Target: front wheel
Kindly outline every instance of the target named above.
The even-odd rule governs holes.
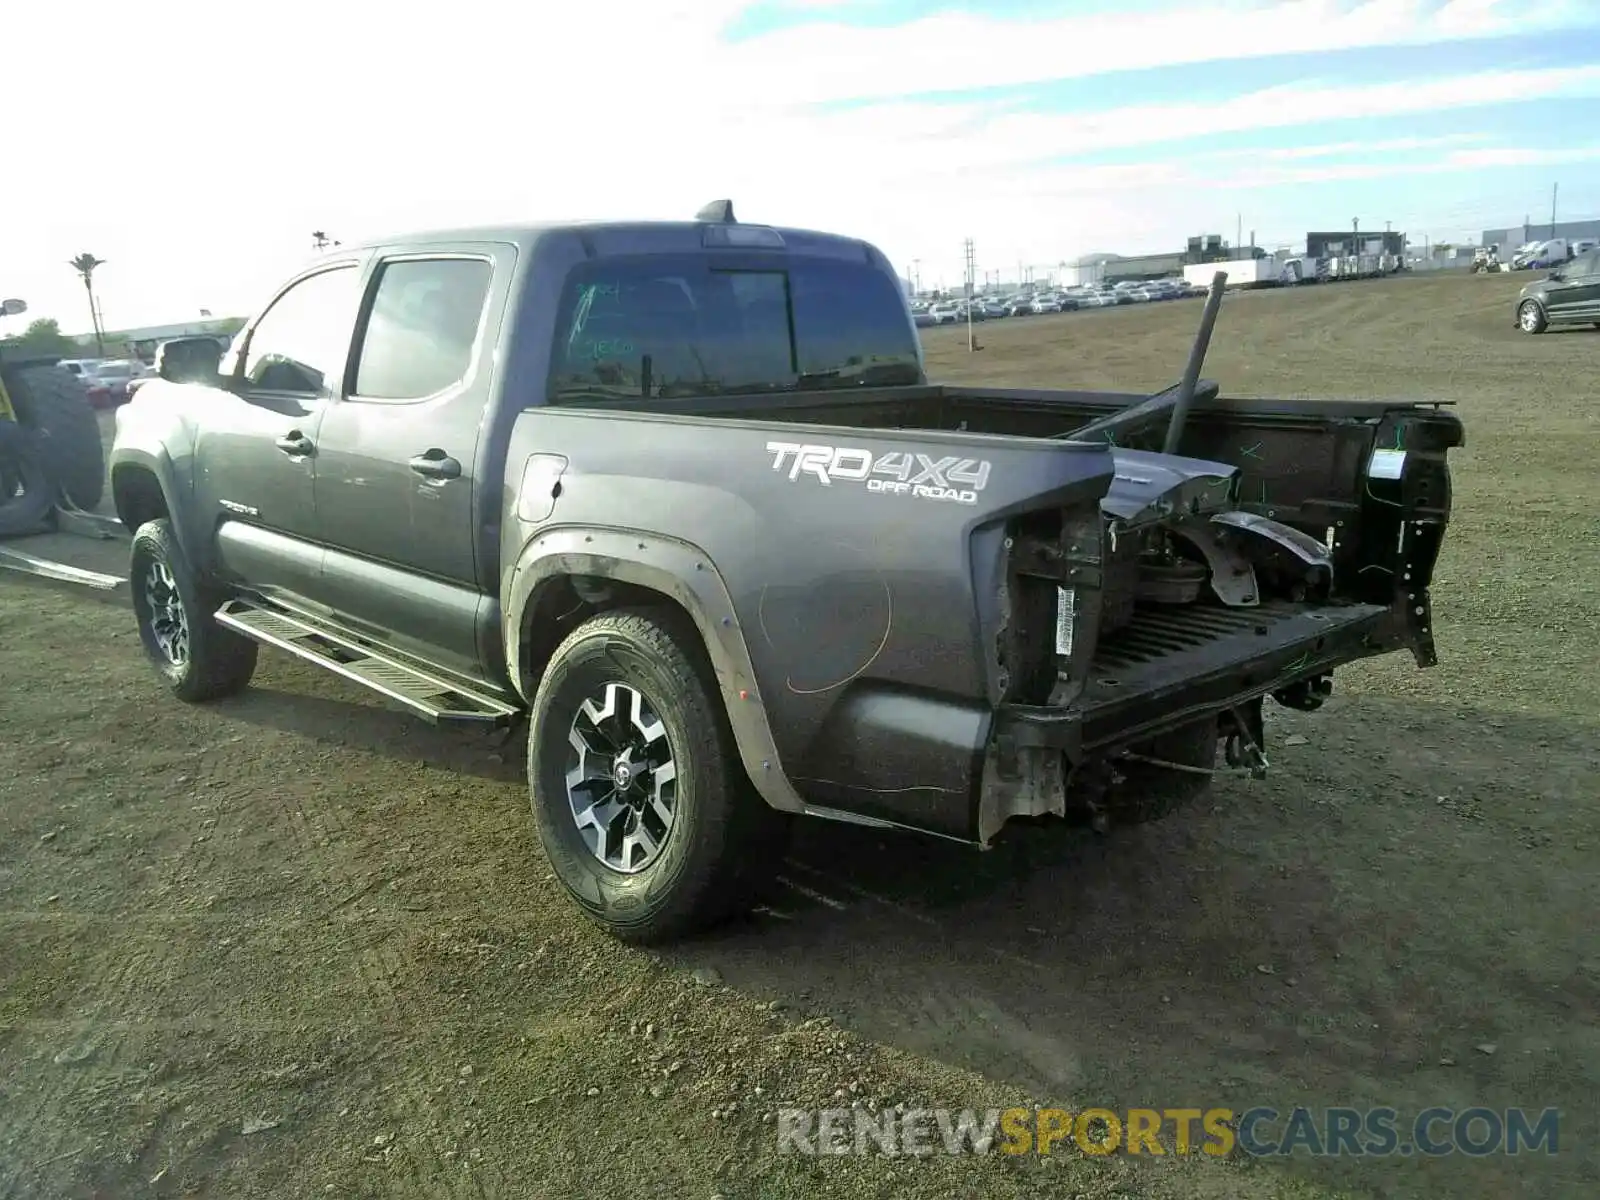
[[[214,614],[225,598],[203,584],[190,566],[166,518],[145,522],[134,534],[130,558],[130,585],[138,629],[146,654],[176,696],[187,702],[204,702],[235,694],[247,687],[256,667],[259,644],[215,622]]]
[[[750,876],[777,872],[775,861],[755,862],[769,842],[761,835],[783,821],[747,784],[714,680],[691,623],[657,611],[625,610],[602,614],[582,624],[558,647],[538,687],[530,712],[528,767],[533,813],[543,848],[559,880],[586,915],[623,941],[653,943],[693,932],[726,917],[743,897]]]
[[[1539,334],[1545,331],[1548,325],[1546,315],[1539,304],[1530,300],[1522,304],[1519,310],[1519,325],[1523,332],[1530,334]]]

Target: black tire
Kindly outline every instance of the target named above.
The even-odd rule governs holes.
[[[227,597],[202,581],[192,569],[166,518],[145,522],[134,534],[130,556],[130,586],[140,639],[150,660],[177,698],[199,704],[235,694],[247,687],[257,665],[258,643],[216,623],[214,614]],[[170,634],[173,613],[181,612],[185,637],[182,653],[175,653]],[[158,577],[164,569],[166,582]]]
[[[621,610],[596,616],[573,631],[554,652],[529,710],[528,768],[532,808],[538,835],[554,872],[581,911],[621,940],[641,944],[660,942],[702,930],[726,918],[749,899],[759,879],[777,874],[778,832],[789,824],[756,794],[746,778],[715,682],[692,623],[672,613],[653,610]],[[651,728],[659,721],[675,772],[672,819],[653,858],[603,863],[580,828],[566,778],[581,757],[570,741],[586,700],[605,698],[612,683],[640,696]],[[618,820],[636,830],[646,818],[643,790],[635,782],[635,815],[619,810]],[[648,771],[652,745],[624,752],[625,761]]]
[[[1140,824],[1158,820],[1200,799],[1210,790],[1214,777],[1197,772],[1211,770],[1215,765],[1219,742],[1219,730],[1216,718],[1204,718],[1129,748],[1132,754],[1189,768],[1184,771],[1133,758],[1120,761],[1116,767],[1122,779],[1110,788],[1104,804],[1114,824]]]
[[[1526,334],[1542,334],[1548,327],[1548,321],[1546,313],[1536,301],[1530,300],[1523,303],[1518,310],[1519,326]]]
[[[0,418],[0,537],[19,537],[44,531],[50,528],[58,490],[47,468],[42,446],[36,435],[12,421]]]
[[[88,400],[87,389],[79,379],[57,366],[15,368],[7,372],[7,386],[19,422],[40,437],[46,465],[69,501],[79,509],[93,510],[100,504],[105,488],[105,459],[97,417]]]

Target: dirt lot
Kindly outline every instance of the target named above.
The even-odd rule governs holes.
[[[1219,781],[1211,804],[1143,830],[1033,832],[986,854],[832,827],[805,829],[781,872],[787,899],[732,931],[667,954],[625,950],[574,921],[531,836],[517,747],[421,725],[274,653],[245,697],[205,710],[169,703],[141,661],[129,614],[116,600],[0,575],[0,1170],[0,1197],[355,1196],[1327,1197],[1346,1194],[1535,1198],[1593,1195],[1600,1069],[1599,878],[1600,626],[1600,426],[1594,405],[1600,335],[1517,336],[1508,306],[1520,276],[1336,285],[1230,298],[1206,372],[1232,393],[1455,399],[1468,426],[1469,447],[1455,456],[1456,514],[1434,590],[1441,666],[1425,673],[1399,657],[1342,672],[1335,701],[1315,716],[1272,711],[1273,776]],[[802,1159],[774,1154],[773,1106],[875,1104],[1333,1105],[1562,1107],[1562,1154],[1554,1159],[1206,1161],[1131,1159]],[[971,356],[962,329],[927,333],[937,376],[1022,385],[1157,388],[1179,373],[1199,305],[1173,304],[986,324]]]

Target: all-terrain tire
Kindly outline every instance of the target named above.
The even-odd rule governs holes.
[[[189,703],[201,703],[236,694],[248,686],[256,666],[259,644],[215,622],[214,614],[227,597],[201,580],[189,563],[166,517],[144,523],[134,534],[130,556],[130,587],[140,638],[149,658],[176,697]]]
[[[105,459],[97,417],[88,400],[87,389],[77,377],[56,366],[14,368],[7,372],[7,387],[19,422],[39,436],[46,466],[69,501],[79,509],[92,510],[100,504],[105,488]]]
[[[581,911],[621,940],[642,944],[660,942],[702,930],[734,914],[762,878],[777,874],[778,836],[788,823],[756,794],[744,774],[723,704],[694,625],[671,611],[629,609],[600,614],[575,629],[556,650],[534,695],[529,718],[528,767],[533,815],[541,843],[554,872]],[[653,857],[603,862],[590,842],[605,848],[617,844],[581,829],[575,812],[597,796],[586,788],[569,793],[568,775],[576,766],[607,762],[607,755],[581,756],[571,742],[586,700],[619,706],[635,694],[641,698],[643,720],[636,728],[659,725],[667,748],[626,751],[610,760],[613,783],[617,759],[641,763],[664,752],[674,765],[672,822]],[[609,744],[620,745],[629,728],[607,725],[621,734]],[[579,734],[587,743],[592,723]],[[642,808],[646,799],[628,792]],[[601,796],[610,785],[597,783]]]
[[[1199,720],[1129,748],[1131,752],[1145,758],[1157,759],[1192,769],[1179,770],[1133,759],[1120,761],[1117,768],[1123,779],[1111,787],[1105,801],[1106,810],[1114,824],[1139,824],[1158,820],[1202,798],[1211,788],[1213,776],[1196,772],[1211,770],[1215,765],[1219,741],[1218,721],[1213,717]]]
[[[43,449],[36,434],[10,420],[0,419],[0,537],[18,537],[45,531],[50,527],[50,518],[55,506],[58,488],[46,465]]]

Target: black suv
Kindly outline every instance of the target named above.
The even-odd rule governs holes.
[[[1600,251],[1590,251],[1549,272],[1545,278],[1527,285],[1519,291],[1515,313],[1515,324],[1525,333],[1538,335],[1553,325],[1594,324],[1600,328]]]

